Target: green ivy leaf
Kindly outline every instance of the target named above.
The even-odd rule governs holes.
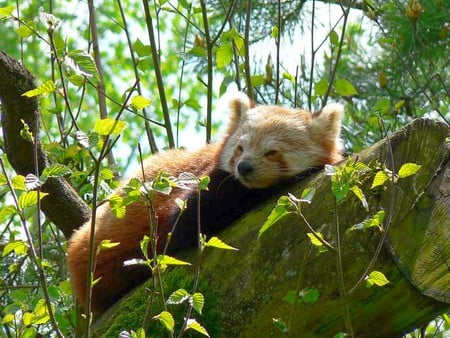
[[[44,83],[36,88],[28,91],[22,94],[22,96],[30,97],[34,97],[40,95],[45,95],[54,92],[56,89],[55,85],[52,80],[49,80]]]
[[[379,286],[383,286],[391,282],[385,277],[385,276],[382,272],[378,271],[372,271],[366,278],[367,286],[370,287],[374,285]]]
[[[335,87],[336,91],[339,95],[347,97],[350,96],[358,95],[358,93],[354,87],[348,80],[342,79],[337,79],[335,83]]]
[[[107,118],[105,119],[101,119],[96,121],[94,127],[94,131],[100,135],[104,136],[112,134],[119,135],[125,127],[126,126],[126,122],[118,120]]]
[[[403,178],[416,174],[421,167],[421,166],[414,163],[407,163],[402,165],[398,173],[399,178]]]
[[[206,242],[205,246],[213,247],[226,250],[240,250],[236,248],[229,245],[225,243],[217,237],[212,237]]]
[[[383,170],[381,170],[377,172],[375,176],[372,184],[371,189],[381,186],[390,178],[388,174]]]
[[[168,331],[173,332],[175,324],[174,318],[173,317],[171,313],[167,311],[163,311],[158,315],[154,317],[153,318],[160,321],[163,325]]]

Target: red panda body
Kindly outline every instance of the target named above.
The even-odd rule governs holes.
[[[335,104],[326,106],[321,112],[312,115],[306,111],[272,106],[259,106],[252,108],[248,98],[241,95],[230,101],[231,119],[225,138],[220,143],[206,146],[198,151],[172,150],[152,156],[144,162],[145,178],[140,174],[134,175],[145,181],[152,181],[161,170],[175,177],[186,171],[199,177],[208,175],[210,179],[209,191],[202,191],[200,214],[203,235],[210,236],[218,232],[276,192],[285,184],[308,169],[334,163],[341,159],[339,136],[343,107]],[[108,204],[99,206],[96,219],[94,250],[104,238],[121,244],[116,247],[103,251],[97,256],[94,279],[101,278],[93,288],[92,307],[95,313],[103,312],[121,297],[150,276],[149,268],[136,265],[124,266],[124,261],[143,257],[139,244],[144,235],[149,235],[149,214],[144,202],[137,202],[127,206],[125,217],[120,219],[114,216]],[[185,248],[194,247],[197,242],[197,200],[195,191],[176,190],[168,196],[156,194],[153,203],[158,220],[158,242],[161,250],[179,212],[174,202],[176,198],[188,199],[187,208],[181,216],[173,233],[168,250],[172,253]],[[68,253],[68,266],[75,295],[83,305],[86,301],[86,282],[91,222],[88,222],[75,232],[69,242]]]

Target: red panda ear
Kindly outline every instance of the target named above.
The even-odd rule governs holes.
[[[230,120],[228,128],[228,135],[231,135],[237,128],[241,120],[245,117],[248,110],[254,107],[254,103],[251,100],[245,93],[241,92],[236,92],[231,95],[227,99],[230,112]]]
[[[344,113],[344,106],[340,104],[336,103],[332,103],[325,106],[320,112],[313,114],[313,119],[310,121],[309,126],[312,133],[321,138],[329,142],[332,142],[338,145],[340,141],[339,137],[340,133],[342,120]]]

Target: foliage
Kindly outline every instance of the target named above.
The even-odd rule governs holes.
[[[108,202],[117,217],[123,217],[126,205],[143,197],[150,206],[154,191],[169,193],[174,186],[186,183],[186,177],[174,179],[162,173],[154,182],[129,181],[124,198],[111,193],[118,185],[118,175],[141,160],[136,151],[142,147],[146,154],[168,147],[181,146],[210,140],[223,122],[220,104],[213,104],[218,97],[233,88],[245,91],[258,103],[278,103],[318,110],[329,100],[347,101],[344,136],[347,152],[357,151],[416,117],[427,116],[448,121],[450,102],[448,77],[450,40],[448,20],[450,9],[445,0],[376,0],[360,2],[347,2],[265,1],[256,2],[242,1],[155,1],[150,4],[130,1],[103,2],[90,12],[87,3],[71,0],[64,3],[25,1],[20,2],[0,1],[0,18],[1,48],[23,63],[37,78],[38,88],[22,94],[29,97],[40,96],[42,131],[25,124],[21,135],[35,145],[38,137],[54,164],[41,174],[15,175],[3,155],[0,179],[0,246],[2,250],[0,292],[2,332],[10,336],[28,336],[43,335],[68,336],[80,333],[83,323],[74,306],[64,260],[66,241],[54,224],[42,218],[38,211],[40,200],[46,195],[39,190],[49,177],[67,177],[80,194],[94,209],[102,202]],[[360,174],[370,170],[356,161],[342,168],[330,169],[336,203],[345,202],[348,194],[356,196],[363,207],[367,207],[365,195],[359,183]],[[195,289],[191,293],[180,288],[166,302],[189,304],[186,319],[180,333],[189,328],[207,336],[207,329],[190,316],[193,310],[200,316],[205,301],[201,293]],[[261,231],[260,235],[287,213],[294,213],[308,226],[300,209],[312,201],[314,190],[308,190],[299,198],[292,196],[282,197]],[[385,184],[415,173],[419,168],[412,163],[395,174],[382,167],[375,174],[372,187],[375,192]],[[161,323],[170,334],[175,334],[174,318],[168,310],[149,314],[148,320]],[[382,209],[350,229],[383,228],[384,215]],[[153,271],[178,263],[167,256],[154,255],[143,262]],[[311,243],[319,250],[336,250],[321,233],[309,228]],[[315,299],[314,288],[286,295],[288,304]],[[201,237],[199,256],[205,247],[236,250],[216,237],[207,240]],[[208,179],[191,177],[199,190],[207,188]],[[339,13],[327,23],[319,18],[327,11]],[[379,286],[380,277],[368,274],[368,282]],[[280,318],[273,322],[282,331],[289,329]],[[104,242],[98,250],[107,250],[118,243]],[[155,235],[142,242],[142,248],[148,248]],[[143,330],[128,335],[145,337]],[[0,139],[0,149],[4,150],[4,142]],[[96,253],[91,252],[93,263]]]

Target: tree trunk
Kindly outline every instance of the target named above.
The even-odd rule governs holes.
[[[39,134],[39,106],[37,97],[29,98],[21,95],[27,91],[36,88],[33,76],[19,63],[0,50],[0,98],[2,105],[2,126],[5,143],[5,150],[9,161],[17,173],[25,176],[29,174],[40,174],[49,163],[46,155],[41,148],[39,137],[35,137],[36,145],[30,142],[21,136],[21,131],[24,127],[23,121],[29,126],[34,136]],[[50,194],[42,200],[42,208],[46,216],[69,238],[73,231],[90,219],[90,209],[68,182],[63,178],[49,178],[41,190]]]
[[[335,208],[331,190],[330,177],[321,172],[298,183],[287,190],[298,197],[306,186],[314,187],[316,192],[311,204],[303,208],[303,213],[308,222],[336,248],[336,219],[338,219],[341,242],[345,300],[340,295],[336,252],[331,250],[321,253],[309,243],[306,225],[293,216],[284,218],[258,239],[258,231],[277,201],[276,197],[247,215],[220,235],[220,239],[240,249],[236,252],[213,249],[207,249],[202,260],[200,291],[205,297],[204,313],[199,320],[213,337],[263,337],[283,335],[273,323],[273,318],[280,319],[287,325],[288,335],[292,337],[330,337],[339,332],[349,332],[344,323],[343,314],[347,308],[353,332],[356,337],[395,337],[429,321],[449,308],[450,298],[448,264],[450,257],[450,172],[449,149],[446,143],[448,129],[446,125],[424,119],[415,121],[392,136],[361,152],[358,158],[365,163],[383,163],[396,173],[403,163],[412,162],[422,166],[416,175],[403,179],[376,192],[369,192],[373,176],[363,179],[363,189],[369,201],[369,214],[355,197],[347,198]],[[96,335],[114,336],[125,328],[134,329],[140,327],[152,284],[150,280],[145,286],[137,289],[98,320]],[[383,287],[366,287],[364,282],[351,291],[357,281],[364,273],[375,253],[383,234],[377,229],[346,231],[381,209],[386,211],[384,228],[389,228],[388,235],[374,266],[369,271],[381,271],[391,282]],[[176,268],[167,272],[164,277],[164,288],[166,297],[179,287],[191,291],[194,269]],[[316,303],[298,302],[295,306],[283,300],[289,291],[297,291],[315,287],[320,295]],[[194,253],[190,252],[183,257],[194,262]],[[177,313],[179,306],[169,306],[169,311]],[[151,316],[158,314],[160,309],[152,308]],[[183,313],[179,313],[178,322],[182,321]]]

